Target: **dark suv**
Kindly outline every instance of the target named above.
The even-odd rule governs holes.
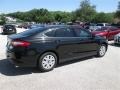
[[[12,60],[17,66],[26,66],[33,67],[38,66],[38,68],[42,71],[49,71],[53,69],[56,65],[56,64],[70,60],[73,60],[89,56],[96,55],[100,57],[104,56],[107,50],[108,45],[107,40],[99,36],[95,36],[91,34],[88,30],[83,29],[76,26],[54,26],[50,27],[47,27],[34,29],[28,30],[24,32],[14,35],[8,36],[7,51],[7,55],[8,59]]]
[[[2,34],[5,35],[15,34],[16,33],[16,29],[14,25],[4,25],[2,29]]]

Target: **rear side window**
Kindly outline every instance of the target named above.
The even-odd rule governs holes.
[[[61,29],[56,29],[55,36],[58,37],[74,37],[75,35],[72,29],[68,28],[59,28]]]
[[[49,37],[54,37],[55,35],[55,30],[51,30],[53,29],[49,30],[44,34]]]

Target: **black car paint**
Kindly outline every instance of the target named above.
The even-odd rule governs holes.
[[[72,37],[47,37],[44,33],[50,29],[61,28],[61,27],[56,26],[58,27],[46,28],[43,32],[35,34],[28,36],[23,35],[23,36],[19,34],[18,35],[14,35],[8,36],[8,43],[10,38],[12,40],[18,39],[26,41],[31,42],[31,44],[30,46],[26,48],[27,47],[13,47],[12,49],[8,48],[10,47],[9,43],[7,46],[7,54],[8,58],[12,60],[16,65],[26,67],[35,67],[39,58],[43,53],[48,52],[54,52],[58,57],[58,63],[64,62],[69,60],[73,60],[89,56],[96,55],[100,45],[102,44],[108,45],[106,39],[103,38],[98,36],[95,36],[91,34],[91,37],[87,38],[77,37],[78,36]],[[67,28],[69,28],[68,26]],[[73,26],[72,28],[74,28]]]

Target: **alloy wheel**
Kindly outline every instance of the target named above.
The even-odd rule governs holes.
[[[42,62],[42,67],[47,70],[53,68],[55,64],[56,61],[54,56],[52,55],[47,55],[43,57]]]
[[[106,48],[103,44],[100,48],[99,54],[101,55],[99,56],[104,56],[106,52]]]

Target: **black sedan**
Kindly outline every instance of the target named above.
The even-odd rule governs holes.
[[[15,34],[16,33],[16,29],[14,25],[4,25],[2,28],[2,34],[5,35]]]
[[[107,50],[108,44],[107,40],[99,36],[96,36],[92,35],[89,31],[76,26],[53,26],[49,27],[39,28],[28,30],[27,31],[17,34],[8,36],[7,51],[7,55],[8,59],[15,63],[15,65],[20,66],[34,67],[38,66],[38,68],[42,71],[49,71],[53,69],[57,64],[70,60],[80,59],[81,58],[95,55],[101,57],[103,57],[105,54]]]

